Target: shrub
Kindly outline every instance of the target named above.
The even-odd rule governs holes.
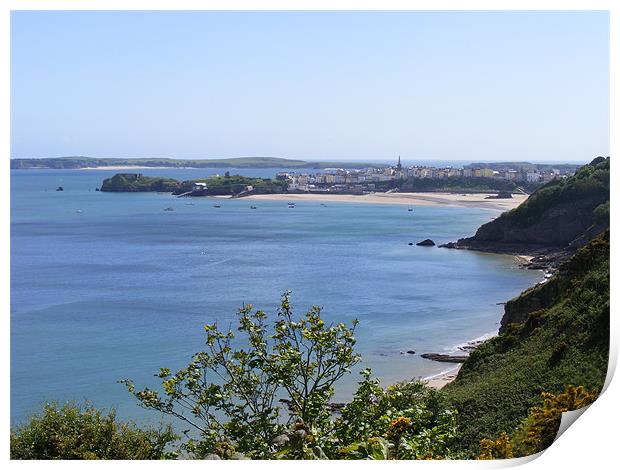
[[[42,414],[32,416],[26,424],[12,430],[10,436],[10,453],[11,459],[123,459],[167,459],[176,457],[176,453],[168,452],[167,447],[177,439],[170,426],[140,430],[133,422],[117,422],[114,409],[107,414],[91,406],[81,406],[69,403],[61,406],[55,403],[45,404]]]
[[[441,392],[429,388],[420,381],[403,382],[383,389],[377,379],[372,379],[370,369],[362,371],[363,378],[353,399],[343,410],[342,415],[335,423],[335,441],[337,445],[337,457],[348,459],[370,458],[375,459],[431,459],[458,458],[450,449],[457,435],[456,420],[456,411],[448,407]]]
[[[528,456],[543,451],[552,444],[557,434],[561,420],[562,413],[582,408],[594,402],[598,396],[598,391],[588,391],[582,386],[576,386],[569,385],[564,392],[556,395],[548,393],[542,393],[543,403],[542,407],[533,407],[527,417],[511,437],[503,432],[497,440],[485,439],[481,440],[479,459],[499,459]]]
[[[285,456],[289,458],[311,458],[318,444],[317,439],[330,424],[330,414],[327,405],[333,394],[333,385],[359,361],[359,356],[354,353],[354,329],[357,322],[350,328],[343,324],[326,325],[320,316],[321,308],[314,305],[301,319],[294,318],[288,291],[282,297],[275,324],[269,326],[266,313],[261,310],[254,311],[251,304],[239,309],[239,325],[237,329],[241,338],[230,328],[223,331],[215,324],[205,326],[207,351],[196,353],[188,366],[172,374],[169,369],[161,369],[158,375],[162,380],[163,394],[149,389],[137,390],[131,380],[122,381],[143,406],[177,417],[199,432],[199,440],[190,440],[184,447],[198,458],[213,454],[221,458],[245,456],[253,458],[270,458],[281,449],[277,438],[287,443]],[[288,411],[284,414],[277,404],[279,398],[288,404]],[[233,342],[244,338],[247,347],[235,347]],[[282,434],[291,428],[295,431],[293,440]]]

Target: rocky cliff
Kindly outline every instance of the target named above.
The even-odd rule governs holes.
[[[445,246],[494,252],[538,255],[544,253],[557,253],[578,248],[602,232],[609,224],[609,158],[599,157],[581,168],[571,177],[564,179],[556,179],[535,191],[523,204],[479,228],[474,236],[461,239]]]

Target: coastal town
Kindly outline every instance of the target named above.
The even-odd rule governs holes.
[[[389,189],[396,190],[403,182],[415,180],[436,180],[437,185],[444,181],[464,179],[473,179],[478,178],[489,183],[513,182],[515,186],[523,184],[534,185],[546,183],[556,178],[565,178],[574,174],[575,170],[571,167],[562,167],[556,168],[546,165],[531,165],[530,169],[518,163],[513,167],[495,169],[491,166],[467,166],[459,168],[450,166],[438,167],[422,165],[404,166],[399,155],[397,165],[380,168],[369,167],[357,169],[327,168],[320,172],[314,173],[293,171],[277,173],[276,179],[287,183],[288,192],[345,192],[351,194],[362,194]]]

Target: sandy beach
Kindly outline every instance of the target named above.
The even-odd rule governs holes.
[[[455,379],[462,365],[460,364],[454,368],[439,375],[430,379],[426,380],[428,386],[436,389],[440,389]]]
[[[365,195],[331,194],[271,194],[246,196],[245,198],[258,201],[263,200],[304,201],[339,202],[389,204],[416,205],[442,205],[464,207],[486,208],[503,212],[515,208],[527,199],[528,195],[514,193],[512,199],[485,199],[492,194],[485,193],[468,194],[450,193],[434,193],[376,193]]]

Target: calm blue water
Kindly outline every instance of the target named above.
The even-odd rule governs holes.
[[[216,210],[213,198],[178,199],[165,194],[113,194],[94,191],[112,171],[13,170],[11,174],[11,416],[13,424],[24,419],[46,400],[88,400],[99,407],[115,406],[121,416],[149,422],[154,416],[138,407],[117,380],[131,377],[140,385],[156,385],[153,375],[163,365],[173,369],[185,366],[193,352],[203,349],[203,325],[216,320],[226,325],[244,302],[273,312],[284,289],[293,290],[293,303],[300,314],[312,304],[323,305],[326,319],[346,322],[359,318],[358,349],[367,365],[387,383],[414,377],[428,377],[450,366],[399,353],[413,348],[417,353],[451,351],[457,344],[497,330],[503,307],[495,304],[507,300],[535,282],[541,274],[517,269],[511,257],[407,245],[429,237],[440,243],[468,235],[498,213],[486,210],[429,206],[418,206],[413,213],[398,205],[299,202],[294,210],[281,201],[218,200],[222,207]],[[145,170],[141,173],[189,179],[225,171],[215,170]],[[337,399],[347,399],[359,378],[355,373],[339,386]],[[232,174],[270,176],[283,169],[231,170]],[[53,191],[61,184],[65,192]]]

